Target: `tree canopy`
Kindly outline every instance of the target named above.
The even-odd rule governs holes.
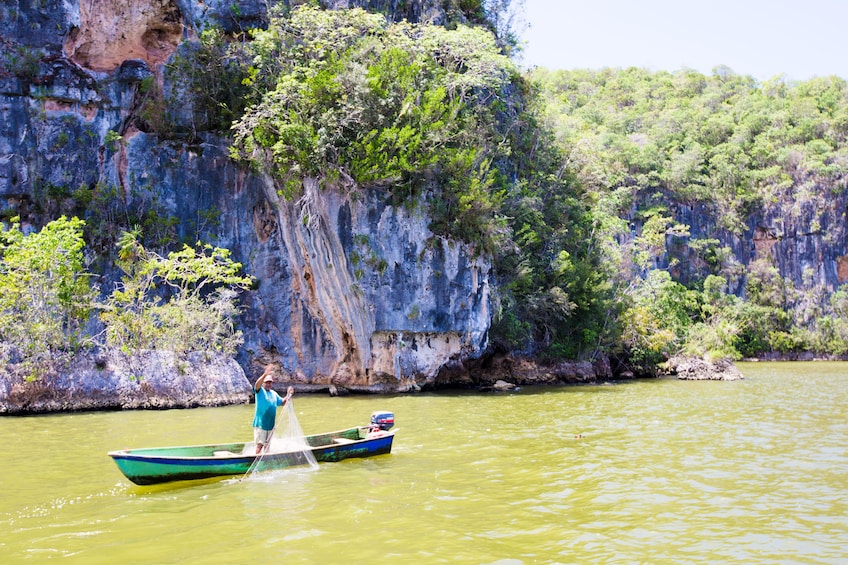
[[[475,238],[484,243],[492,234],[491,217],[498,204],[498,194],[492,190],[492,162],[503,155],[502,137],[496,115],[508,88],[518,75],[513,63],[501,53],[492,34],[480,28],[459,25],[450,30],[437,26],[387,22],[383,16],[358,9],[331,11],[302,6],[286,17],[274,18],[267,30],[256,30],[246,47],[251,63],[246,83],[256,90],[256,101],[234,125],[233,155],[272,174],[286,198],[298,193],[304,175],[343,187],[382,185],[390,188],[400,202],[440,179],[441,221],[454,227],[474,226],[483,231]]]
[[[844,328],[847,322],[826,299],[827,289],[820,287],[797,288],[765,257],[758,258],[745,268],[717,238],[689,238],[689,226],[676,222],[674,210],[698,210],[700,221],[734,237],[749,236],[751,216],[767,209],[779,217],[798,218],[802,210],[813,210],[811,233],[819,231],[834,195],[842,193],[848,183],[848,83],[837,77],[825,77],[792,84],[780,78],[761,83],[720,66],[709,76],[685,69],[674,73],[629,69],[554,71],[538,69],[531,74],[541,93],[546,119],[578,180],[597,203],[594,209],[611,268],[609,275],[621,316],[618,322],[625,346],[650,364],[671,351],[738,357],[772,351],[812,350],[824,353],[845,353]],[[697,259],[684,270],[679,262],[688,257]],[[730,293],[729,284],[743,292]]]

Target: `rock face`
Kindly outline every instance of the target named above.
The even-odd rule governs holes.
[[[252,380],[268,362],[278,367],[281,379],[315,391],[338,385],[354,391],[387,392],[413,390],[433,383],[447,365],[462,379],[464,362],[477,358],[485,349],[492,315],[490,262],[468,246],[433,236],[429,230],[425,199],[401,209],[390,206],[387,192],[378,187],[356,189],[355,198],[329,187],[319,188],[316,179],[303,179],[303,197],[296,201],[281,201],[273,181],[240,168],[229,158],[227,140],[196,130],[189,141],[166,140],[140,130],[137,114],[141,93],[151,80],[163,83],[163,67],[183,41],[211,22],[232,30],[262,25],[273,2],[170,0],[85,0],[40,3],[6,3],[0,7],[2,57],[0,63],[0,207],[5,217],[20,215],[23,230],[35,229],[61,214],[76,214],[82,199],[109,196],[110,213],[161,218],[152,228],[175,221],[178,238],[226,247],[260,284],[244,296],[244,313],[239,323],[246,340],[236,359]],[[361,6],[392,11],[390,17],[437,22],[445,18],[440,1],[324,2],[331,7]],[[109,292],[117,274],[102,264],[102,290]],[[51,195],[54,208],[44,209],[45,194]]]
[[[480,363],[470,363],[469,378],[465,381],[465,385],[498,389],[497,382],[501,381],[514,385],[564,385],[596,383],[600,379],[611,379],[613,375],[607,358],[594,363],[587,361],[574,361],[554,363],[543,363],[533,358],[516,355],[495,355],[485,359]],[[455,380],[456,376],[450,375]]]
[[[845,220],[845,211],[848,206],[848,192],[845,185],[824,186],[820,179],[800,177],[793,179],[796,187],[803,187],[804,201],[799,197],[778,199],[766,206],[749,211],[740,230],[734,233],[720,225],[721,215],[713,206],[705,204],[688,205],[677,202],[668,202],[669,209],[676,221],[689,226],[689,241],[717,240],[721,246],[729,249],[735,268],[729,268],[723,273],[728,279],[730,292],[740,296],[744,295],[751,265],[755,262],[776,268],[789,287],[814,294],[823,300],[848,281],[848,224]],[[703,279],[711,271],[693,246],[680,245],[680,241],[669,237],[670,251],[660,259],[658,267],[667,268],[684,284]]]
[[[251,313],[259,315],[245,325],[246,348],[256,348],[262,361],[279,364],[282,373],[310,386],[337,384],[353,390],[374,391],[407,390],[416,384],[429,384],[448,360],[479,356],[485,347],[491,315],[489,265],[485,260],[471,257],[466,247],[435,237],[427,230],[427,217],[387,205],[385,196],[377,190],[368,191],[363,200],[354,202],[334,191],[321,191],[313,178],[304,182],[304,196],[297,202],[279,202],[273,184],[266,179],[264,197],[254,209],[254,232],[244,236],[257,239],[251,247],[250,271],[262,281],[252,297]],[[240,249],[245,240],[232,242],[231,248]]]
[[[28,379],[23,375],[11,373],[7,370],[0,371],[0,414],[25,414],[64,411],[129,409],[160,409],[241,404],[248,403],[252,397],[252,388],[240,366],[231,358],[219,355],[191,354],[184,357],[176,357],[170,352],[142,352],[130,357],[114,351],[77,357],[68,365],[41,368],[45,373],[37,379]]]
[[[69,60],[86,69],[103,72],[113,72],[125,61],[134,59],[143,60],[151,67],[163,64],[174,52],[182,39],[182,18],[178,7],[170,0],[149,0],[142,2],[131,0],[94,0],[79,2],[79,25],[72,27],[64,42],[64,53]]]

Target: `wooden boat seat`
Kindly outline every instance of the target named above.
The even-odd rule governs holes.
[[[347,438],[338,437],[340,438],[334,438],[333,442],[340,444],[345,444],[352,443],[355,441]]]

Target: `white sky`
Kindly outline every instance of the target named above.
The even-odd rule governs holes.
[[[762,81],[782,74],[789,80],[806,80],[815,76],[835,75],[848,79],[848,0],[524,0],[523,18],[528,26],[521,35],[525,42],[522,63],[524,67],[541,66],[556,69],[619,67],[635,66],[655,70],[673,71],[688,67],[708,75],[717,65],[726,65],[739,75],[750,75]]]

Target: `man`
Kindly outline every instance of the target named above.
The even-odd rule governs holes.
[[[260,454],[269,444],[275,428],[277,406],[285,406],[295,392],[292,386],[288,387],[286,398],[280,397],[272,388],[274,383],[273,368],[269,364],[254,385],[256,401],[255,415],[253,420],[254,434],[254,441],[256,445],[256,454]]]

